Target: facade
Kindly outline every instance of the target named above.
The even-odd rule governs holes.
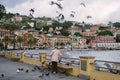
[[[90,31],[95,33],[99,30],[99,26],[91,26],[90,29]]]
[[[52,22],[54,21],[50,20],[48,21],[47,22],[47,26],[50,26],[54,23]]]
[[[48,32],[52,33],[54,31],[52,27],[49,27],[49,28]]]
[[[69,37],[67,37],[59,35],[57,36],[55,36],[51,37],[51,43],[50,41],[51,45],[52,46],[54,46],[52,47],[57,46],[62,47],[66,45],[66,44],[71,42],[71,38]]]
[[[88,37],[90,37],[97,36],[96,32],[91,31],[89,30],[85,30],[87,31],[83,32],[83,36]]]
[[[37,39],[37,35],[36,31],[30,30],[26,31],[28,32],[22,34],[22,41],[23,39],[22,43],[22,47],[25,48],[32,48],[36,47],[37,43],[36,45],[35,42],[36,44],[35,39]]]
[[[17,15],[16,15],[10,19],[13,21],[22,21],[22,17]]]
[[[116,34],[120,34],[120,30],[119,28],[116,32]]]
[[[94,37],[90,42],[89,45],[92,47],[96,47],[96,45],[94,44],[99,43],[116,43],[116,41],[113,36],[98,36]]]
[[[86,41],[88,41],[84,38],[78,38],[78,46],[81,48],[87,48],[87,46]]]
[[[10,36],[10,31],[6,29],[0,29],[0,40],[1,40],[6,36]]]
[[[43,33],[39,36],[40,44],[40,46],[43,47],[43,46],[46,47],[50,47],[50,36],[48,36]]]
[[[45,47],[51,47],[58,46],[65,45],[72,40],[71,39],[71,38],[63,36],[57,35],[59,36],[48,36],[44,34],[41,34],[40,37],[40,44],[41,46],[45,45]]]
[[[68,32],[73,33],[77,33],[75,32],[82,33],[82,29],[78,27],[74,26],[76,27],[70,28],[69,27]]]
[[[95,47],[97,48],[101,48],[112,49],[120,49],[120,43],[95,43]]]

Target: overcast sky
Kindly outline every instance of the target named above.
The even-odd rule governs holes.
[[[0,0],[0,4],[4,5],[8,13],[9,12],[16,13],[20,13],[22,15],[29,15],[29,11],[31,8],[35,8],[34,16],[37,17],[43,17],[43,16],[55,18],[58,14],[55,12],[58,11],[62,12],[65,16],[65,20],[72,20],[81,22],[84,21],[88,23],[108,23],[109,21],[116,22],[120,22],[120,0],[64,0],[61,2],[63,6],[63,11],[59,10],[57,6],[53,5],[52,6],[49,4],[51,0]],[[70,17],[70,15],[71,11],[75,11],[76,13],[74,18]],[[84,3],[86,6],[85,8],[82,4],[81,6],[80,3]],[[87,19],[86,17],[88,16],[92,16],[92,18]],[[56,1],[58,0],[54,0],[52,1]]]

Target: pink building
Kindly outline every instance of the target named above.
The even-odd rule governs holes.
[[[93,47],[94,47],[96,43],[116,43],[116,41],[113,36],[97,36],[95,37],[90,41],[89,45]]]

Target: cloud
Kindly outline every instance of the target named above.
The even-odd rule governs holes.
[[[119,8],[120,10],[120,0],[63,0],[62,4],[64,8],[63,7],[63,11],[58,10],[58,9],[54,4],[53,6],[49,5],[49,4],[51,0],[26,0],[24,1],[19,4],[20,3],[14,3],[18,5],[14,5],[14,7],[12,7],[6,6],[6,8],[8,12],[19,13],[25,15],[29,15],[29,11],[31,8],[35,8],[35,12],[34,15],[35,17],[39,17],[46,16],[51,17],[53,18],[57,16],[57,15],[56,11],[60,11],[61,12],[65,15],[65,19],[68,20],[72,20],[81,22],[84,21],[90,23],[107,23],[109,21],[120,21],[119,15],[120,13]],[[76,13],[74,18],[72,18],[69,16],[71,12],[71,11],[75,11]],[[86,7],[86,8],[80,5],[81,2],[85,3]],[[86,17],[88,16],[92,16],[92,18],[88,19]],[[10,3],[9,1],[9,5],[11,3],[12,5],[12,1]],[[58,0],[53,0],[56,1]],[[115,14],[117,15],[114,15]]]

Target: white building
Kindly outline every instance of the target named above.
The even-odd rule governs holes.
[[[120,49],[120,43],[95,43],[95,47],[98,48],[109,48],[116,49]]]

